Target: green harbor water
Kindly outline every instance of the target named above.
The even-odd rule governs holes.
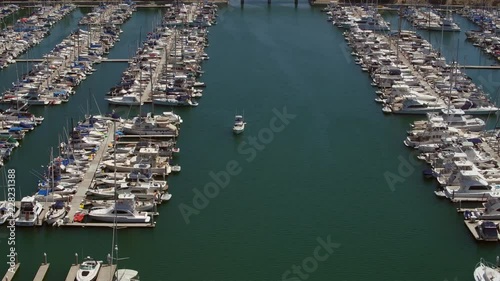
[[[184,120],[178,142],[181,152],[175,163],[182,165],[182,173],[168,178],[172,200],[161,206],[156,229],[119,229],[117,239],[119,256],[130,258],[119,262],[119,267],[138,269],[142,280],[400,280],[472,280],[472,271],[481,256],[493,262],[500,248],[496,245],[476,243],[451,203],[436,198],[433,192],[436,183],[422,179],[423,164],[401,166],[414,160],[414,154],[402,144],[412,118],[383,115],[379,106],[373,100],[375,96],[370,78],[353,61],[340,30],[326,21],[326,15],[302,1],[295,8],[292,1],[275,1],[269,6],[263,1],[246,1],[243,10],[237,0],[219,9],[218,24],[210,28],[208,53],[211,59],[203,64],[204,74],[201,79],[208,85],[197,108],[175,110]],[[28,195],[36,191],[37,175],[49,159],[51,147],[56,147],[66,130],[89,110],[94,113],[111,111],[102,97],[117,82],[127,65],[123,63],[103,63],[96,66],[97,71],[83,82],[66,105],[33,109],[34,113],[45,116],[45,122],[26,137],[5,168],[16,169],[17,197]],[[21,265],[15,280],[32,280],[46,252],[51,265],[46,280],[64,280],[77,252],[80,257],[91,256],[104,260],[111,251],[112,229],[99,229],[42,227],[38,228],[16,228],[16,247]],[[151,30],[160,15],[156,9],[139,9],[122,28],[121,40],[110,52],[109,58],[127,58]],[[490,64],[495,63],[467,41],[463,32],[443,35],[443,52],[449,60],[456,58],[464,64]],[[87,10],[76,10],[53,27],[49,36],[24,56],[38,59],[76,28],[79,19]],[[471,77],[493,95],[500,80],[499,71],[466,71]],[[229,169],[238,171],[228,178],[227,185],[205,201],[194,195],[216,182],[212,174],[223,175]],[[334,243],[334,247],[314,268],[298,273],[294,266],[309,266],[320,239]],[[22,63],[0,71],[0,87],[6,90],[30,65]],[[234,114],[244,112],[247,123],[245,133],[235,138],[231,132]],[[1,227],[0,272],[7,271],[7,229]],[[400,174],[404,181],[392,185],[383,177],[388,173]],[[456,17],[464,31],[478,28],[465,19]],[[441,40],[441,33],[427,35],[435,45]],[[389,12],[386,16],[396,28],[398,17]],[[179,209],[197,208],[188,218]],[[171,108],[155,108],[156,114]],[[119,110],[125,116],[137,113]],[[290,117],[282,122],[284,111]]]

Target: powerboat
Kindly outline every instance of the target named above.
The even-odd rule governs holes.
[[[238,134],[242,133],[244,131],[246,123],[244,121],[243,116],[239,115],[236,115],[235,118],[235,122],[233,128],[233,133]]]
[[[96,279],[98,274],[101,267],[102,262],[101,261],[97,261],[90,257],[87,257],[80,265],[78,272],[77,270],[76,280],[79,281],[92,281]]]
[[[19,216],[15,220],[15,226],[33,226],[36,224],[43,209],[42,203],[37,202],[35,198],[31,196],[26,197],[22,198],[19,212]]]
[[[127,223],[148,223],[151,221],[151,217],[145,212],[138,212],[135,208],[136,205],[135,200],[135,194],[119,194],[117,199],[115,203],[111,206],[107,208],[102,209],[98,209],[90,211],[88,215],[91,219],[98,221],[108,222]]]
[[[136,106],[143,105],[143,103],[137,95],[131,94],[126,94],[126,95],[119,97],[108,98],[105,100],[107,100],[109,104],[118,105],[132,106]]]

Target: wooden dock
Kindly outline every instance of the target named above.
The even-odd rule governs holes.
[[[41,265],[38,270],[33,281],[43,281],[48,270],[50,265],[49,263],[45,263]]]
[[[19,62],[38,62],[51,61],[56,60],[60,61],[63,59],[17,59],[14,61]],[[113,59],[103,58],[101,62],[115,62],[126,63],[130,62],[130,59]]]
[[[476,227],[479,225],[477,221],[476,222],[472,222],[468,220],[464,220],[464,222],[467,227],[475,239],[479,241],[492,242],[496,242],[500,241],[500,232],[498,235],[498,241],[492,241],[484,240],[480,237]],[[493,222],[497,224],[500,222],[500,221],[496,221],[490,220]]]
[[[111,265],[105,264],[107,265],[102,265],[98,275],[96,281],[112,281],[115,273],[116,271],[116,266],[115,264]]]
[[[73,227],[106,227],[113,228],[115,224],[111,223],[85,223],[72,222],[68,223],[62,224],[62,226]],[[155,227],[155,223],[151,219],[151,223],[116,223],[116,227],[119,228],[150,228]]]
[[[70,269],[65,280],[66,281],[74,281],[76,279],[76,275],[79,268],[79,264],[73,264],[70,268]]]
[[[20,265],[20,263],[15,263],[17,264],[13,267],[15,268],[9,268],[3,278],[2,281],[11,281],[14,277]]]
[[[106,138],[100,146],[88,168],[81,183],[77,184],[77,191],[73,198],[71,202],[71,208],[70,210],[64,219],[64,223],[60,226],[64,226],[70,223],[73,223],[74,217],[76,213],[80,208],[80,204],[84,201],[86,192],[90,187],[105,152],[113,139],[113,132],[114,126],[110,124],[108,129]]]
[[[476,69],[493,70],[500,70],[500,65],[481,66],[469,65],[461,65],[458,67],[466,69]]]

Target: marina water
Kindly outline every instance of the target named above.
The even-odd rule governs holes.
[[[294,8],[293,1],[275,1],[269,6],[263,1],[245,1],[244,9],[237,0],[219,10],[218,24],[210,28],[209,60],[203,66],[206,90],[198,108],[176,110],[184,120],[179,139],[181,173],[168,178],[173,199],[162,207],[156,229],[120,229],[117,239],[120,257],[131,257],[119,262],[119,266],[138,269],[143,280],[452,280],[471,280],[474,266],[481,256],[492,261],[498,253],[498,246],[477,244],[464,226],[462,217],[449,202],[437,199],[433,193],[435,183],[422,178],[423,164],[411,164],[415,155],[402,144],[412,118],[384,115],[373,101],[375,95],[368,76],[353,61],[340,30],[332,26],[318,8],[312,8],[304,1]],[[123,63],[101,63],[93,74],[77,88],[77,92],[66,105],[33,109],[35,115],[44,114],[44,125],[27,135],[6,166],[16,169],[18,197],[35,192],[37,179],[33,171],[42,172],[50,156],[50,147],[56,147],[63,132],[87,112],[110,111],[103,97],[108,90],[118,82],[127,65]],[[77,252],[80,257],[91,256],[104,260],[111,251],[112,229],[99,229],[43,227],[16,229],[16,248],[21,266],[15,278],[30,281],[46,252],[51,266],[46,280],[61,280],[66,274]],[[110,52],[109,58],[124,58],[133,53],[159,16],[156,9],[139,9],[122,28],[121,40]],[[449,61],[457,57],[461,64],[489,65],[494,62],[465,40],[463,31],[477,28],[465,19],[456,18],[463,32],[444,34],[443,52]],[[54,26],[48,37],[23,57],[39,58],[76,28],[79,18],[89,10],[78,9]],[[495,71],[466,71],[488,91],[494,94],[500,77]],[[0,86],[8,88],[29,65],[21,62],[0,71]],[[244,113],[247,124],[244,134],[234,137],[231,132],[234,113]],[[217,195],[203,201],[198,194],[210,182],[222,186]],[[222,180],[228,164],[237,165],[238,174]],[[314,249],[329,242],[331,247],[319,252],[328,258],[317,261]],[[400,175],[405,181],[391,184],[384,177],[389,173]],[[187,219],[180,211],[181,203],[196,210]],[[1,228],[1,250],[7,254],[6,229]],[[398,15],[387,13],[385,17],[396,27]],[[6,256],[1,254],[0,270],[7,271]],[[433,45],[440,41],[441,33],[430,34]],[[138,113],[119,110],[124,117]],[[309,271],[297,268],[304,263]],[[154,108],[157,113],[170,109]]]

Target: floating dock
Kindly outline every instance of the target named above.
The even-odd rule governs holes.
[[[14,267],[15,268],[9,268],[3,278],[2,281],[11,281],[14,277],[20,265],[20,263],[16,263]]]
[[[43,281],[48,270],[50,265],[49,263],[45,263],[41,265],[38,270],[33,281]]]
[[[100,269],[96,281],[112,281],[114,275],[116,271],[116,265],[113,265],[103,264]],[[79,264],[75,264],[73,265],[72,265],[65,280],[66,281],[74,281],[80,265]]]
[[[500,240],[500,232],[497,236],[497,239],[499,240],[493,241],[487,240],[483,240],[480,236],[477,230],[477,226],[480,224],[476,221],[477,222],[472,222],[468,220],[464,220],[464,222],[467,227],[476,240],[480,241],[491,242],[499,242]],[[500,223],[500,221],[488,220],[495,223],[496,224]]]
[[[86,192],[90,187],[105,152],[113,139],[113,134],[114,126],[110,125],[107,132],[107,135],[104,141],[100,146],[88,168],[81,183],[76,186],[78,186],[76,194],[75,193],[71,202],[71,208],[70,210],[64,219],[64,223],[60,226],[65,226],[73,224],[81,224],[79,223],[74,223],[74,217],[76,213],[80,208],[80,204],[83,202],[86,196]]]
[[[56,60],[60,61],[60,59],[15,59],[16,62],[40,62]],[[127,63],[131,61],[130,59],[112,59],[104,58],[100,61],[103,62],[114,62]]]

